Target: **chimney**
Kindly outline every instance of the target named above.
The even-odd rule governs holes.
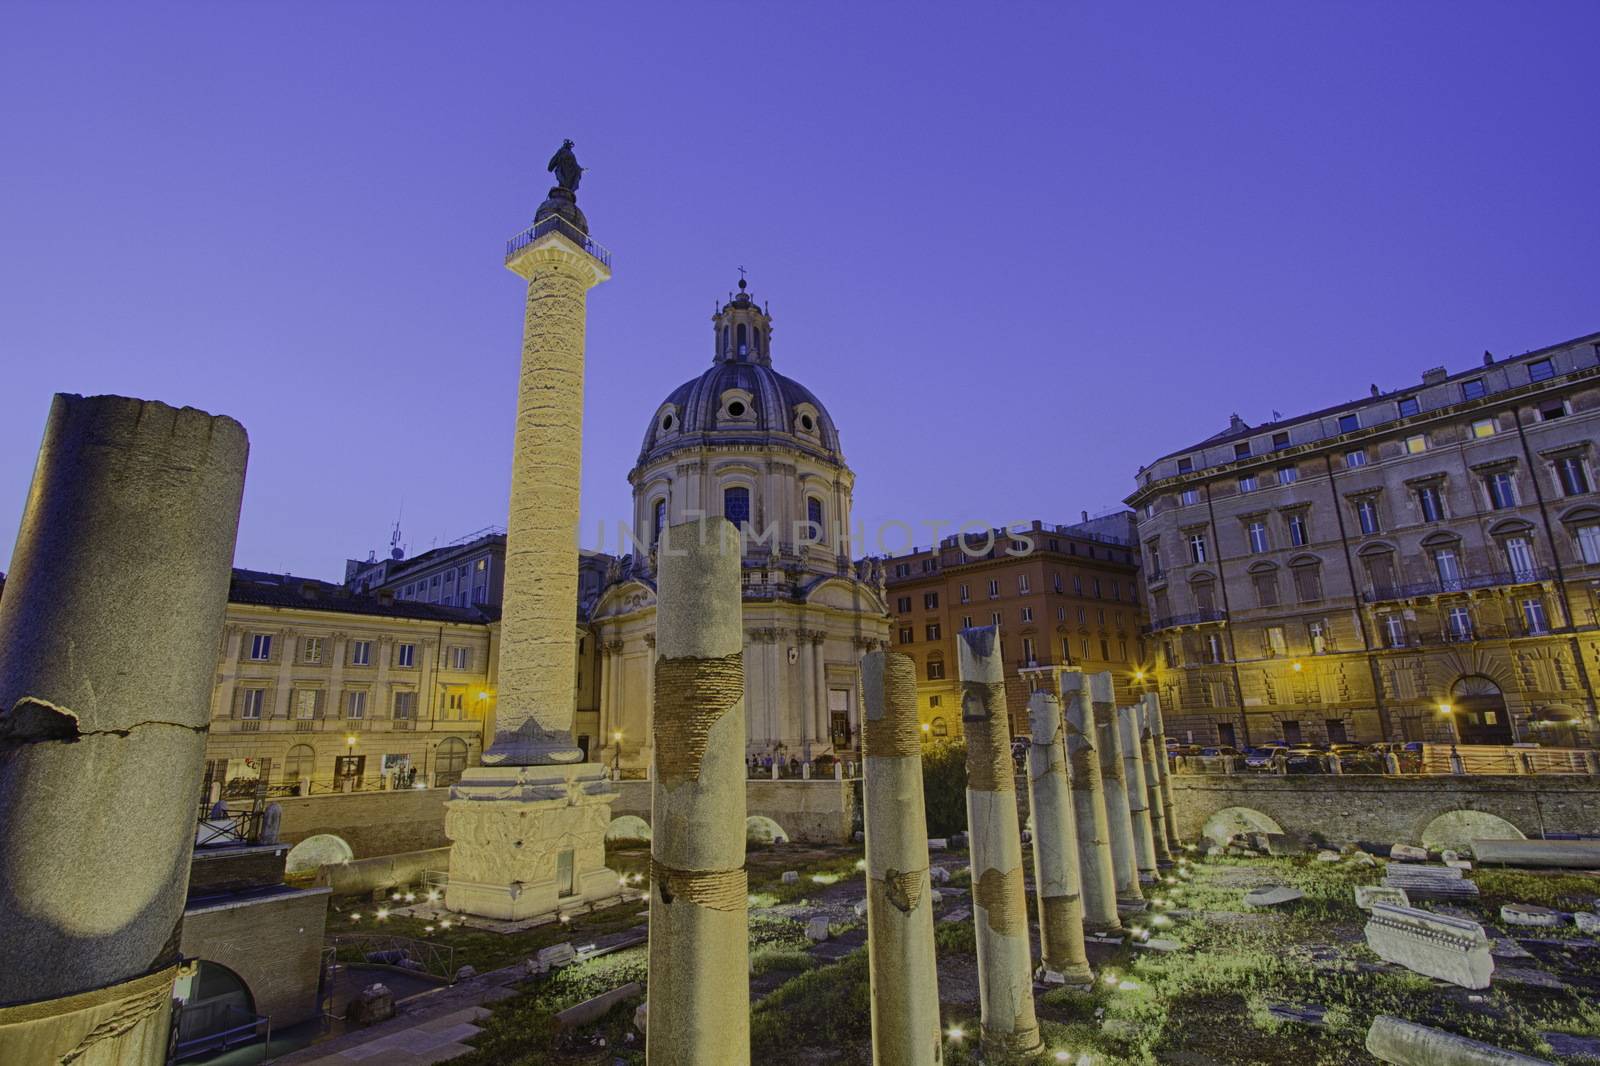
[[[1485,366],[1493,365],[1494,361],[1494,358],[1492,354],[1489,350],[1485,350],[1483,354],[1483,361]]]
[[[1380,391],[1378,386],[1375,383],[1370,385],[1370,395],[1375,398],[1380,396]]]
[[[1422,380],[1424,385],[1434,385],[1444,382],[1448,376],[1446,369],[1442,367],[1435,367],[1424,372]]]
[[[1089,514],[1086,509],[1081,512],[1081,520],[1083,523],[1087,523],[1089,519]]]
[[[1249,428],[1248,424],[1235,412],[1230,417],[1229,432],[1237,432]]]

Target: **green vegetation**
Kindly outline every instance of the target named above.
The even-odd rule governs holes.
[[[935,837],[946,837],[965,830],[967,823],[965,795],[967,780],[965,744],[958,740],[939,740],[924,744],[922,751],[924,798],[928,833]]]
[[[868,964],[865,950],[857,950],[838,962],[803,973],[789,981],[754,1006],[751,1015],[752,1062],[764,1063],[793,1061],[797,1047],[807,1046],[837,1049],[835,1061],[843,1063],[870,1062],[870,1016]]]

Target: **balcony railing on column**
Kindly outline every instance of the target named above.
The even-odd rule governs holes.
[[[566,237],[609,269],[612,261],[612,253],[564,218],[557,215],[551,215],[518,234],[506,242],[505,258],[508,262],[518,253],[541,237],[551,233],[558,233]]]

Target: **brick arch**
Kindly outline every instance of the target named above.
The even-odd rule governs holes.
[[[1242,806],[1229,806],[1216,811],[1207,818],[1201,830],[1203,836],[1220,845],[1225,843],[1232,835],[1251,833],[1281,833],[1285,831],[1283,827],[1277,820],[1255,808]]]
[[[1448,848],[1468,855],[1472,854],[1471,841],[1475,839],[1525,839],[1527,834],[1508,819],[1490,812],[1468,808],[1460,808],[1440,813],[1431,819],[1418,831],[1416,839],[1425,846],[1442,850]]]

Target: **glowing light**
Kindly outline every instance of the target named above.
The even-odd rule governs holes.
[[[347,735],[346,740],[347,747],[353,748],[357,742],[357,738],[353,735]]]
[[[1297,660],[1292,663],[1292,669],[1296,672],[1302,671],[1303,667],[1302,663]]]
[[[931,723],[922,723],[920,728],[925,734],[931,732]]]
[[[433,933],[435,930],[435,926],[431,925],[426,926],[424,931],[428,933]]]
[[[352,922],[358,922],[361,918],[361,913],[352,913],[349,917]]]
[[[1130,991],[1138,989],[1138,984],[1130,980],[1122,980],[1117,986],[1120,991]]]
[[[946,1030],[946,1035],[951,1041],[958,1042],[962,1040],[965,1036],[964,1029],[959,1026],[952,1026]]]
[[[566,914],[561,914],[559,917],[559,921],[564,924],[568,923],[570,920],[570,916]]]
[[[1104,976],[1103,980],[1106,985],[1114,987],[1118,985],[1120,978],[1115,974],[1111,972],[1107,972]]]
[[[439,923],[441,929],[447,930],[451,927],[453,923],[449,920],[444,920]]]
[[[406,893],[404,898],[407,903],[413,903],[416,901],[416,897],[415,893],[409,892]]]
[[[643,881],[642,874],[638,873],[634,873],[631,878],[633,883],[637,884]]]
[[[402,898],[402,892],[396,891],[392,894],[391,899],[395,901],[400,901]]]
[[[1151,920],[1151,924],[1158,928],[1165,928],[1173,925],[1173,919],[1164,915],[1155,915]]]
[[[376,918],[381,921],[386,920],[389,916],[389,910],[386,908],[379,908],[376,913]]]
[[[1135,681],[1143,681],[1145,677],[1145,674],[1143,670],[1137,670],[1134,675]],[[1058,1054],[1058,1061],[1067,1061],[1062,1057],[1068,1054],[1064,1052]]]
[[[1440,713],[1445,715],[1449,715],[1453,713],[1453,706],[1447,702],[1441,702],[1438,706]]]
[[[1071,1061],[1072,1056],[1070,1052],[1066,1051],[1057,1051],[1054,1055],[1054,1060],[1059,1063],[1067,1063]]]
[[[865,859],[856,860],[855,867],[856,871],[864,871],[866,868],[866,863]]]
[[[436,890],[432,890],[427,895],[428,902],[437,902],[440,898],[440,893]]]
[[[830,885],[836,883],[839,879],[839,875],[828,873],[818,873],[810,875],[810,880],[817,884],[826,885]]]

